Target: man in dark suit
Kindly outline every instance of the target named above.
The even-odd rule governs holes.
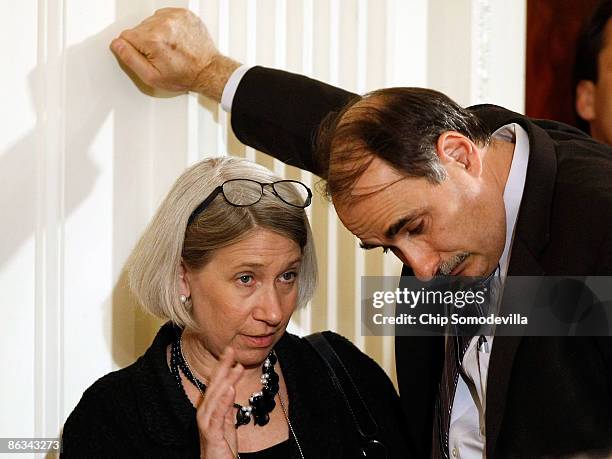
[[[427,279],[438,274],[482,276],[494,275],[612,275],[612,151],[572,128],[552,121],[536,121],[493,105],[463,109],[439,92],[412,89],[384,90],[365,98],[305,77],[260,67],[248,69],[217,52],[201,21],[183,10],[166,9],[157,13],[141,27],[127,31],[111,44],[113,51],[147,83],[166,89],[196,90],[231,107],[232,126],[239,140],[289,163],[324,176],[341,221],[369,248],[391,249],[405,264],[403,274]],[[401,399],[412,424],[408,434],[418,457],[557,457],[596,451],[610,451],[612,444],[612,340],[607,337],[488,337],[488,346],[481,346],[478,337],[468,341],[461,363],[462,376],[451,389],[450,404],[441,402],[445,381],[454,379],[448,364],[454,347],[440,337],[396,339],[396,360]],[[333,111],[340,111],[328,124],[319,146],[325,160],[316,161],[311,140],[322,122]]]

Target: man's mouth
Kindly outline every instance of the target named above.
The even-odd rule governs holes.
[[[453,276],[457,276],[462,272],[465,267],[465,259],[457,265],[451,272],[450,275]]]
[[[465,261],[469,258],[470,254],[468,253],[461,253],[442,263],[439,268],[438,272],[440,275],[447,276],[451,275],[452,276],[458,275],[463,269],[465,266]]]

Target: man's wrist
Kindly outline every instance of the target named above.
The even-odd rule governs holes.
[[[204,67],[196,79],[193,90],[220,103],[223,92],[228,80],[232,74],[241,64],[230,58],[221,54],[218,54],[212,58],[209,64]]]

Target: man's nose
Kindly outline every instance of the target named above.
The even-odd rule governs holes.
[[[420,244],[413,244],[407,243],[397,247],[402,255],[400,258],[404,263],[409,265],[417,278],[421,281],[427,281],[431,279],[436,275],[440,261],[439,253],[428,246]]]
[[[253,312],[253,317],[257,320],[263,321],[272,326],[278,325],[282,319],[282,306],[281,308],[282,300],[280,294],[274,286],[262,286],[258,300],[258,303]]]

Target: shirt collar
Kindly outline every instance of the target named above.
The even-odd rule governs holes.
[[[497,139],[513,142],[515,144],[513,156],[510,169],[503,196],[506,216],[506,233],[504,250],[500,259],[500,272],[502,277],[506,276],[510,259],[510,255],[517,218],[524,190],[530,151],[529,140],[527,133],[518,123],[513,123],[502,126],[493,133],[493,137]]]

